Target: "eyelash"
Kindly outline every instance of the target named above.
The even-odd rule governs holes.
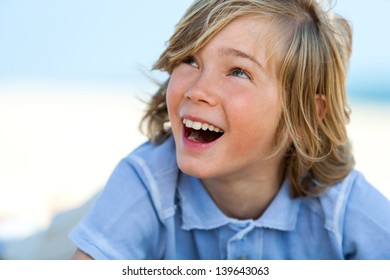
[[[190,56],[187,57],[181,62],[192,66],[193,66],[197,68],[198,68],[198,66],[196,60],[195,61],[194,57]]]
[[[241,68],[237,67],[236,67],[232,69],[230,73],[231,73],[231,75],[236,77],[249,79],[250,80],[252,81],[252,77],[251,76],[248,72]],[[245,77],[240,76],[236,75],[233,74],[236,72],[241,72],[238,74],[243,75],[245,75]]]
[[[239,67],[234,67],[228,72],[230,73],[229,75],[236,77],[248,79],[251,81],[253,81],[253,80],[250,74],[245,70]],[[192,56],[188,56],[181,62],[190,65],[197,68],[199,67],[194,57]],[[240,72],[240,74],[239,75],[245,75],[245,77],[240,76],[236,75],[233,74],[236,72]]]

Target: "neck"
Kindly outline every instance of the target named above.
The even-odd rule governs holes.
[[[208,192],[216,204],[224,214],[230,217],[240,219],[256,219],[261,216],[277,194],[284,180],[284,168],[274,168],[273,171],[266,168],[261,172],[257,172],[253,173],[249,176],[243,176],[236,178],[231,177],[203,179],[202,182]]]

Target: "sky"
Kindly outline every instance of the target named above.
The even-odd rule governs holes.
[[[0,0],[0,83],[22,83],[26,84],[36,82],[88,83],[131,84],[137,87],[149,82],[148,75],[163,77],[158,74],[150,74],[149,70],[162,51],[176,24],[192,0],[169,0],[165,1],[155,0],[132,1],[126,0],[33,0]],[[349,86],[356,95],[369,95],[390,98],[390,35],[388,29],[390,18],[388,14],[390,7],[390,0],[337,0],[334,9],[352,22],[354,30],[354,48],[349,76]]]

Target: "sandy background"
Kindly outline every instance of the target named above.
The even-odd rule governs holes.
[[[0,238],[20,237],[45,227],[55,213],[78,206],[102,188],[116,164],[146,138],[138,131],[138,124],[145,105],[137,98],[146,100],[149,96],[146,91],[115,87],[101,87],[97,88],[81,86],[75,87],[28,87],[0,87]],[[352,102],[352,121],[348,128],[353,144],[357,163],[356,168],[362,171],[373,185],[390,199],[390,189],[386,179],[389,168],[390,151],[387,147],[390,142],[390,104]]]

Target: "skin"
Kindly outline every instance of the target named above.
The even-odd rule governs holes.
[[[92,257],[81,250],[79,249],[78,248],[74,255],[72,259],[75,260],[93,260],[93,258]]]
[[[200,178],[204,186],[220,209],[228,216],[240,219],[255,219],[261,215],[279,190],[284,177],[283,155],[270,158],[265,158],[273,151],[277,127],[283,112],[276,74],[269,70],[277,67],[266,67],[266,53],[267,41],[261,36],[267,28],[267,23],[257,18],[249,17],[236,20],[230,23],[213,38],[198,52],[187,58],[173,70],[167,92],[167,105],[176,147],[178,165],[184,173]],[[223,130],[223,136],[211,143],[195,143],[184,136],[183,118],[209,123]]]

